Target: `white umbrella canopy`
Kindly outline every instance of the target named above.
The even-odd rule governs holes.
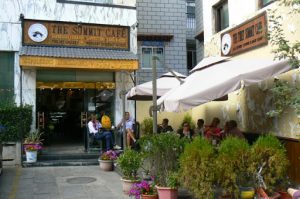
[[[218,63],[224,62],[230,58],[231,57],[215,56],[208,56],[210,57],[206,57],[201,60],[190,72],[191,73],[195,71],[203,69]]]
[[[291,66],[289,65],[287,60],[281,61],[274,61],[270,59],[250,59],[248,60],[236,60],[219,63],[202,70],[196,71],[186,78],[183,84],[172,89],[158,100],[158,105],[162,105],[162,110],[169,112],[175,112],[184,111],[221,97],[240,88],[241,86],[241,81],[243,81],[245,86],[257,83],[268,78],[281,74],[291,69]]]
[[[130,89],[126,95],[126,98],[132,100],[152,100],[153,89],[152,88],[152,81],[150,81],[136,86]],[[180,84],[179,80],[170,72],[164,74],[159,78],[157,80],[157,96],[159,97],[163,95],[170,90]],[[187,77],[186,76],[180,73],[173,71],[176,75],[179,78],[183,80]]]

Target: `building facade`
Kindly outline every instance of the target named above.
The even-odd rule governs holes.
[[[272,35],[274,30],[274,24],[271,20],[271,16],[281,16],[278,22],[282,24],[282,28],[283,34],[287,41],[292,44],[299,40],[299,12],[297,12],[298,6],[291,7],[280,4],[281,1],[265,0],[256,0],[242,1],[224,0],[206,1],[196,0],[196,5],[203,5],[204,54],[205,57],[210,56],[230,56],[232,60],[239,59],[253,59],[268,58],[273,59],[276,55],[271,51],[278,48],[267,39],[266,34]],[[291,162],[290,176],[296,181],[300,182],[299,169],[300,160],[294,157],[300,157],[300,153],[295,153],[296,149],[299,151],[299,144],[298,140],[300,135],[299,120],[295,110],[288,108],[278,117],[269,117],[265,114],[274,107],[272,99],[272,94],[270,90],[274,85],[274,79],[272,78],[263,81],[258,84],[243,88],[228,95],[228,100],[223,102],[211,102],[197,107],[192,110],[194,120],[202,118],[209,124],[213,117],[219,117],[221,120],[221,127],[228,120],[233,119],[237,121],[240,128],[246,132],[257,133],[263,133],[272,132],[286,143],[289,158]],[[276,77],[280,80],[287,81],[293,86],[299,86],[299,72],[295,69]],[[296,11],[291,14],[292,10]],[[196,19],[201,18],[197,16]],[[201,25],[197,24],[201,28]]]
[[[1,1],[0,28],[0,53],[1,59],[0,76],[1,98],[7,97],[10,93],[8,100],[14,100],[18,105],[33,105],[33,120],[32,129],[39,128],[51,128],[57,136],[57,141],[74,139],[77,143],[82,143],[83,129],[88,117],[91,113],[99,114],[102,110],[111,117],[113,122],[118,123],[122,117],[122,108],[121,91],[126,90],[132,86],[131,73],[138,69],[137,53],[136,6],[135,0],[89,0],[85,1],[73,0],[58,0],[26,1],[15,0],[11,1]],[[134,114],[134,103],[130,101],[126,103],[126,109]]]

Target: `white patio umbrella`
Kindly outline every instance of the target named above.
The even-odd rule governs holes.
[[[221,97],[240,88],[241,86],[241,81],[243,81],[245,86],[257,83],[268,78],[281,74],[291,69],[291,66],[289,65],[287,60],[281,61],[274,61],[270,59],[250,59],[246,60],[233,60],[219,63],[205,69],[196,71],[186,78],[183,84],[174,88],[168,92],[158,100],[158,105],[162,105],[162,109],[169,112],[175,112],[184,111]]]
[[[126,98],[132,100],[152,100],[152,81],[150,81],[136,86],[130,89],[126,95]],[[163,95],[170,90],[180,84],[179,80],[170,72],[164,74],[159,78],[157,80],[157,96],[159,97]],[[178,78],[182,79],[182,80],[186,78],[186,76],[177,72],[174,71],[174,72]]]
[[[218,56],[208,56],[210,57],[206,57],[201,60],[190,72],[191,73],[195,72],[193,71],[204,69],[213,65],[219,63],[227,61],[230,57]]]

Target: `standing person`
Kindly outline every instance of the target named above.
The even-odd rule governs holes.
[[[158,133],[160,133],[173,132],[173,128],[169,125],[168,124],[169,120],[166,118],[164,118],[161,125],[159,125],[157,131],[158,129]]]
[[[130,117],[130,113],[129,112],[125,112],[125,125],[126,135],[127,143],[127,147],[130,147],[131,140],[132,140],[134,144],[136,141],[136,139],[134,135],[134,123],[135,123],[133,119],[133,118]],[[123,125],[123,119],[122,119],[117,126],[117,128],[121,128]],[[122,136],[123,136],[123,129],[120,130],[122,131],[119,131]],[[122,144],[123,146],[123,143]]]
[[[204,137],[204,120],[202,119],[198,119],[197,122],[197,127],[195,129],[195,136],[199,135],[200,136]]]
[[[91,118],[92,119],[88,122],[89,136],[91,136],[93,139],[100,140],[104,139],[106,143],[106,151],[110,150],[111,149],[112,137],[112,133],[109,131],[100,131],[100,130],[102,127],[101,123],[98,121],[96,115],[92,115]]]
[[[191,129],[189,124],[188,122],[184,122],[182,125],[182,126],[183,127],[176,132],[180,135],[180,138],[185,137],[191,139],[192,139],[193,135],[194,137],[194,133],[193,129]]]

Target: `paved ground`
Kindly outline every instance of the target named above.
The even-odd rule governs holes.
[[[105,172],[100,170],[99,166],[77,166],[75,167],[35,167],[31,168],[11,167],[5,167],[1,176],[0,177],[0,199],[126,199],[130,198],[122,193],[122,186],[119,175],[115,172]]]

